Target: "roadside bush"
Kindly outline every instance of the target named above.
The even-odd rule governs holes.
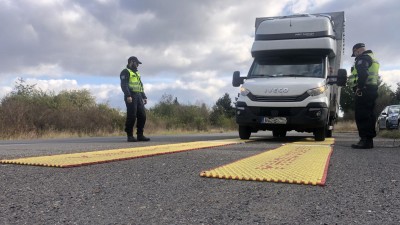
[[[226,94],[217,100],[216,104],[212,107],[212,111],[210,114],[210,120],[211,124],[215,127],[224,128],[230,130],[236,129],[237,126],[235,120],[235,109],[233,108],[231,100],[228,93],[224,93]]]
[[[149,110],[149,113],[154,120],[159,121],[163,121],[163,123],[157,123],[163,127],[159,127],[168,130],[178,129],[183,130],[188,130],[207,131],[209,122],[208,119],[209,113],[207,108],[204,103],[202,106],[188,105],[183,105],[178,102],[177,98],[174,99],[172,95],[168,95],[164,94],[161,101]]]
[[[58,95],[51,92],[45,92],[37,88],[33,85],[26,84],[21,78],[12,92],[1,99],[0,104],[0,139],[30,138],[47,137],[56,137],[60,135],[69,136],[94,136],[115,134],[120,135],[124,134],[124,129],[126,113],[109,107],[107,104],[97,104],[94,98],[88,90],[79,90],[61,91]],[[160,102],[153,107],[147,110],[146,133],[182,132],[193,131],[199,132],[208,131],[211,129],[218,129],[229,130],[236,129],[236,125],[234,119],[234,112],[228,93],[219,99],[210,112],[206,104],[192,105],[181,104],[172,95],[164,94]]]
[[[22,79],[16,86],[15,90],[1,100],[0,109],[0,138],[5,139],[19,137],[41,137],[56,132],[65,132],[74,133],[80,135],[95,135],[105,133],[121,132],[124,122],[124,116],[118,111],[104,104],[96,104],[94,98],[88,90],[80,90],[66,91],[60,92],[57,96],[53,93],[46,93],[36,88],[32,85],[26,85]]]

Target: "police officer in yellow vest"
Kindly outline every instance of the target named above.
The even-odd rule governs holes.
[[[135,56],[131,56],[128,60],[128,64],[126,68],[121,71],[120,76],[121,84],[121,88],[124,94],[124,99],[127,109],[126,121],[125,126],[125,131],[127,134],[127,142],[146,141],[151,140],[143,135],[146,118],[145,109],[144,105],[147,104],[147,98],[144,92],[143,86],[138,69],[139,64],[143,64]],[[137,140],[133,135],[133,131],[136,119],[137,117]]]
[[[352,57],[356,57],[355,62],[348,80],[348,85],[353,88],[355,95],[355,118],[359,134],[360,140],[357,144],[350,145],[352,148],[361,149],[368,149],[373,148],[373,139],[376,135],[375,127],[376,117],[374,114],[375,103],[378,96],[379,65],[379,63],[371,50],[366,50],[364,43],[358,43],[353,46],[353,52]]]

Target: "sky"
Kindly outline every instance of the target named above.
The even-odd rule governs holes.
[[[399,29],[400,13],[400,0],[254,0],[244,1],[222,0],[72,0],[0,0],[0,99],[12,91],[18,79],[23,78],[27,84],[34,84],[43,91],[57,93],[63,90],[88,89],[95,98],[98,103],[105,103],[112,107],[124,110],[123,94],[120,88],[119,74],[126,66],[129,56],[137,56],[142,63],[139,68],[150,108],[159,102],[163,95],[172,95],[182,104],[205,104],[210,107],[227,92],[233,101],[238,92],[238,88],[232,87],[232,73],[237,70],[246,75],[252,62],[250,50],[255,36],[255,17],[281,16],[299,13],[318,13],[344,11],[346,20],[345,35],[345,50],[342,67],[349,71],[354,58],[350,58],[352,47],[355,43],[364,42],[367,48],[374,52],[381,65],[380,75],[385,83],[395,90],[400,79]]]

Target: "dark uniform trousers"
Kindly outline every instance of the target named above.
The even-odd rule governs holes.
[[[377,87],[373,86],[369,86],[362,90],[362,96],[357,96],[356,94],[355,101],[355,117],[356,123],[359,133],[360,139],[371,139],[376,136],[375,125],[376,120],[376,116],[374,112],[375,104],[378,95],[377,92]]]
[[[125,96],[125,102],[127,109],[127,114],[125,126],[125,131],[127,134],[127,136],[133,136],[133,130],[137,117],[137,125],[136,123],[137,130],[137,134],[139,135],[143,135],[143,131],[146,120],[146,117],[144,104],[143,99],[141,93],[132,93],[132,102],[130,103],[127,102],[127,98]]]

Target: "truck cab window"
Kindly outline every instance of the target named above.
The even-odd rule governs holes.
[[[287,76],[292,77],[310,77],[325,78],[325,72],[323,68],[325,68],[325,61],[323,57],[315,56],[295,56],[297,57],[289,56],[279,56],[277,57],[268,57],[259,59],[254,61],[252,69],[250,74],[250,78],[265,77],[283,77]]]

